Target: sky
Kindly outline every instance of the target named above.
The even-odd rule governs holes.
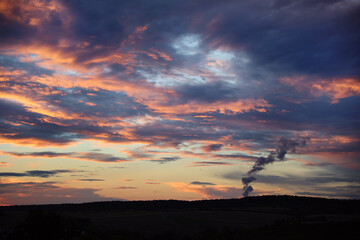
[[[247,196],[286,194],[319,197],[360,199],[360,0],[242,0],[171,0],[105,0],[0,0],[0,205],[71,203],[118,200],[180,199],[185,200],[236,198]]]

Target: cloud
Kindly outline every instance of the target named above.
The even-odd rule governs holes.
[[[56,145],[60,145],[67,144],[74,141],[79,135],[66,130],[66,127],[56,124],[44,122],[40,120],[43,116],[42,114],[28,111],[21,105],[0,98],[0,112],[3,117],[1,120],[0,131],[0,137],[5,140],[16,142],[32,144],[42,144],[48,142],[50,142]]]
[[[152,185],[156,185],[161,183],[157,182],[155,181],[157,180],[154,180],[148,179],[150,180],[146,180],[145,183],[145,184]]]
[[[74,158],[87,160],[99,162],[122,162],[127,161],[127,159],[119,157],[114,156],[110,154],[101,153],[87,152],[83,152],[85,153],[81,153],[75,154],[73,156]]]
[[[59,157],[69,156],[73,153],[62,153],[49,151],[35,152],[5,152],[3,151],[0,153],[4,154],[19,157],[48,157],[46,158]]]
[[[309,162],[302,165],[304,166],[317,167],[321,167],[333,165],[331,163],[319,162],[320,163]]]
[[[85,181],[92,182],[101,181],[105,181],[102,179],[78,179],[78,181]]]
[[[39,158],[66,158],[104,163],[112,163],[139,160],[166,163],[184,158],[191,158],[190,166],[234,166],[249,161],[256,161],[251,173],[256,173],[275,160],[281,160],[291,147],[291,142],[283,143],[289,147],[272,154],[261,156],[262,151],[272,149],[276,135],[292,139],[299,135],[311,135],[315,142],[299,154],[307,170],[319,168],[345,175],[340,169],[359,169],[359,72],[360,66],[358,29],[360,4],[356,1],[341,0],[327,1],[232,1],[199,0],[193,1],[146,1],[142,0],[106,1],[56,1],[3,0],[0,13],[0,141],[15,148],[27,145],[29,150],[14,150],[5,145],[1,154],[16,157]],[[112,143],[128,145],[125,156],[103,151],[59,150],[63,147],[86,141]],[[29,173],[13,171],[10,165],[8,174],[23,175]],[[50,151],[32,149],[45,146],[54,148]],[[299,180],[298,185],[308,184]]]
[[[192,162],[191,165],[187,165],[190,167],[196,167],[213,166],[226,166],[233,165],[233,164],[221,161],[199,161],[197,162]]]
[[[346,98],[359,95],[360,91],[360,84],[358,78],[335,78],[330,80],[326,79],[317,79],[309,78],[305,76],[298,76],[296,77],[288,77],[280,78],[281,82],[294,88],[301,94],[305,94],[305,92],[310,92],[313,96],[317,97],[326,96],[330,98],[332,104],[339,103],[340,99]]]
[[[202,182],[198,181],[194,181],[189,184],[196,185],[202,185],[200,186],[209,185],[216,185],[216,184],[209,182]]]
[[[125,158],[119,157],[114,156],[111,154],[95,152],[54,152],[50,151],[36,152],[10,152],[0,151],[0,153],[7,155],[19,157],[30,157],[51,158],[64,157],[82,160],[85,160],[99,162],[120,162],[129,161]]]
[[[51,177],[57,175],[61,173],[68,173],[77,172],[73,170],[67,170],[63,169],[65,170],[51,170],[47,171],[43,170],[33,170],[20,173],[14,172],[2,172],[1,171],[0,176],[5,177],[35,177],[46,178]]]
[[[201,149],[205,152],[220,151],[223,146],[223,144],[208,144],[210,145],[203,146]]]
[[[51,204],[70,203],[77,203],[97,201],[104,201],[123,200],[121,199],[111,198],[107,197],[103,197],[96,193],[101,189],[85,188],[70,188],[58,186],[56,182],[18,182],[14,183],[0,182],[0,205],[19,205],[42,204],[46,204],[53,203]]]
[[[21,76],[21,72],[22,73],[32,76],[43,76],[45,75],[50,76],[54,74],[54,71],[37,65],[33,62],[25,62],[21,61],[21,57],[11,56],[5,55],[0,53],[0,65],[2,69],[3,70],[2,75],[6,75],[14,77],[11,79],[14,80],[17,78],[14,79],[15,76]],[[5,70],[9,71],[7,74]]]
[[[239,153],[236,153],[232,154],[215,154],[214,156],[218,158],[236,159],[238,159],[244,161],[250,161],[256,159],[256,157],[247,155],[248,154]]]
[[[205,185],[198,186],[200,185],[196,184],[189,184],[178,182],[169,182],[167,184],[176,189],[186,192],[191,192],[196,193],[201,195],[205,198],[209,198],[213,199],[220,198],[237,198],[241,196],[243,191],[241,188],[239,188],[228,186],[224,186],[218,185],[210,187]]]
[[[212,103],[221,100],[233,101],[237,98],[240,98],[239,94],[236,88],[223,82],[219,81],[218,82],[206,83],[202,84],[190,85],[182,85],[176,88],[175,89],[177,93],[181,95],[182,98],[191,101],[196,101],[208,103]]]
[[[360,187],[357,185],[345,185],[347,186],[343,186],[331,187],[332,188],[326,187],[320,187],[314,188],[314,190],[310,192],[296,192],[296,194],[301,195],[312,196],[321,197],[342,198],[356,199],[360,199],[359,189]]]
[[[286,3],[279,1],[269,4],[261,1],[252,3],[242,2],[225,12],[219,9],[218,13],[224,15],[212,26],[209,41],[217,41],[217,45],[230,45],[235,48],[244,48],[250,53],[257,64],[262,65],[273,71],[290,74],[303,73],[329,77],[341,74],[351,76],[358,75],[359,57],[349,49],[358,49],[355,43],[360,37],[353,32],[357,25],[356,15],[360,9],[358,3],[350,3],[346,1],[318,2],[299,1]],[[304,12],[306,12],[306,21],[304,17]],[[338,60],[345,59],[344,63]],[[264,17],[252,17],[254,16],[266,16]],[[341,71],[335,71],[337,67]],[[287,19],[286,23],[282,19]]]
[[[6,162],[0,162],[0,167],[7,167],[11,164],[10,163]]]
[[[131,187],[125,186],[121,186],[119,187],[115,187],[114,189],[126,190],[131,189],[129,190],[133,189],[137,189],[137,187]]]
[[[246,181],[243,183],[250,183],[254,180],[260,183],[273,185],[282,187],[280,186],[285,185],[283,184],[294,186],[294,187],[298,186],[302,186],[303,188],[307,188],[317,186],[328,185],[351,184],[360,182],[360,178],[352,173],[348,173],[344,176],[328,175],[329,174],[323,175],[319,173],[317,177],[311,177],[300,175],[292,174],[288,174],[284,176],[270,175],[256,175],[256,180],[254,176],[247,177],[249,178],[244,178],[242,172],[235,171],[233,172],[229,172],[222,175],[223,178],[236,181],[242,180]]]
[[[176,161],[182,158],[178,157],[163,157],[163,158],[155,160],[151,160],[149,161],[156,162],[162,164],[170,162]]]

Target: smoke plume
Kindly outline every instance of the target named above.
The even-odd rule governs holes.
[[[285,138],[281,138],[278,142],[278,145],[276,151],[270,152],[268,156],[266,157],[258,157],[253,166],[247,173],[248,177],[243,177],[242,180],[243,186],[244,184],[243,191],[243,196],[246,197],[250,194],[249,193],[253,191],[253,187],[249,184],[252,182],[256,180],[256,178],[252,176],[251,175],[260,171],[264,169],[266,165],[267,165],[276,161],[282,161],[285,159],[285,155],[289,152],[296,152],[296,147],[298,147],[305,146],[307,142],[311,139],[307,137],[301,137],[301,138],[294,140]]]
[[[256,178],[252,176],[248,176],[250,177],[246,177],[242,178],[242,182],[244,186],[243,189],[243,196],[246,197],[248,196],[251,191],[253,191],[253,189],[251,185],[248,185],[255,180],[256,180]]]

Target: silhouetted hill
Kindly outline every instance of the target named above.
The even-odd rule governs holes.
[[[319,213],[322,212],[334,212],[332,213],[348,211],[352,212],[355,211],[359,212],[360,208],[360,200],[350,200],[332,199],[308,197],[281,195],[276,195],[274,196],[259,196],[236,199],[226,199],[204,200],[193,201],[171,200],[132,201],[117,201],[95,202],[76,204],[60,204],[38,205],[27,205],[5,206],[0,207],[0,211],[7,209],[19,209],[29,210],[33,209],[52,210],[86,211],[92,209],[108,211],[109,210],[191,210],[196,210],[233,209],[253,210],[260,208],[261,210],[278,211],[295,211]]]
[[[74,204],[38,205],[0,207],[0,238],[9,239],[195,239],[274,239],[269,236],[279,239],[308,239],[314,237],[321,240],[323,235],[328,238],[342,234],[341,239],[344,239],[344,235],[354,232],[360,222],[360,200],[345,200],[292,196],[260,196],[237,199],[189,201],[169,200],[139,201],[117,201]]]

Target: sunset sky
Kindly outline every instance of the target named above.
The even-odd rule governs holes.
[[[242,0],[170,0],[0,0],[0,205],[66,203],[118,200],[182,199],[187,200],[243,197],[243,178],[253,178],[250,196],[282,194],[360,199],[360,1],[356,0]],[[273,160],[255,171],[250,170],[273,155]],[[285,146],[284,159],[278,158],[280,148]]]

